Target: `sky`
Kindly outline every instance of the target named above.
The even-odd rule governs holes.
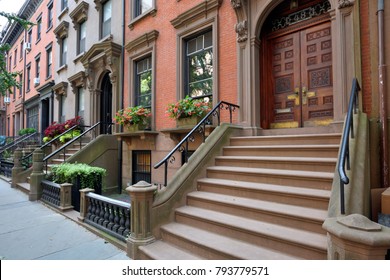
[[[0,0],[0,11],[12,13],[18,13],[18,12],[23,5],[26,0]],[[0,31],[2,30],[7,22],[7,19],[3,17],[0,16]]]

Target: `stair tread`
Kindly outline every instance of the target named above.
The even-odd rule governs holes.
[[[306,171],[296,170],[273,169],[263,168],[256,168],[242,167],[220,166],[212,166],[207,168],[207,170],[220,171],[224,171],[236,173],[242,172],[247,173],[265,174],[274,175],[288,176],[295,177],[320,178],[329,179],[333,179],[335,173],[331,172]]]
[[[318,198],[329,199],[331,192],[330,190],[314,189],[297,187],[280,185],[267,184],[263,183],[259,183],[240,181],[227,180],[223,179],[211,178],[203,178],[198,180],[199,183],[215,184],[220,185],[224,185],[232,187],[239,187],[255,190],[271,192],[284,193],[289,195],[306,196],[310,196]]]
[[[281,135],[272,135],[252,136],[239,136],[231,137],[231,139],[272,139],[277,138],[275,139],[295,138],[314,138],[333,137],[340,137],[343,135],[340,133],[323,133],[321,134],[301,134]]]
[[[306,144],[286,145],[282,144],[284,145],[276,144],[278,145],[242,145],[230,146],[226,146],[223,148],[232,149],[261,149],[319,149],[317,148],[326,149],[330,149],[339,148],[339,144]]]
[[[239,197],[228,195],[212,193],[208,192],[196,191],[188,194],[187,197],[194,198],[211,201],[216,203],[220,203],[232,205],[244,208],[248,208],[259,211],[265,211],[275,213],[281,215],[285,215],[318,222],[322,222],[326,219],[327,215],[327,211],[323,210],[299,206],[285,204],[281,203],[265,201],[255,199]]]
[[[210,248],[239,259],[269,259],[273,260],[292,259],[297,259],[295,257],[276,251],[264,248],[242,241],[231,238],[215,233],[200,229],[187,225],[179,223],[171,223],[162,226],[162,229],[175,235],[205,247]]]
[[[322,163],[335,163],[337,162],[337,158],[333,157],[332,158],[312,157],[285,157],[279,156],[281,157],[269,156],[216,156],[216,159],[235,159],[239,160],[256,161],[276,161],[301,162]]]
[[[139,249],[145,253],[147,255],[153,259],[164,260],[182,260],[201,259],[200,257],[183,250],[166,242],[159,240],[144,246],[140,246]]]
[[[190,206],[184,206],[176,209],[176,214],[184,215],[201,220],[205,220],[214,224],[219,224],[228,227],[246,231],[258,235],[267,236],[267,238],[277,239],[318,249],[326,251],[327,249],[327,244],[326,235],[288,227],[284,226],[236,216],[216,211]]]

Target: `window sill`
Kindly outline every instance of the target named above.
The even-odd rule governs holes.
[[[85,51],[77,55],[73,61],[75,64],[83,57],[86,52]]]
[[[101,39],[100,39],[99,43],[105,42],[108,41],[112,41],[113,37],[113,36],[114,35],[110,34],[106,36]]]
[[[36,40],[35,45],[37,45],[41,40],[41,38],[40,38]]]
[[[57,68],[57,73],[61,73],[60,72],[67,69],[67,64],[62,65],[58,70]]]
[[[67,6],[66,8],[62,10],[58,16],[58,19],[61,20],[61,19],[64,15],[68,13],[69,9]]]
[[[136,23],[140,21],[144,18],[150,15],[151,16],[153,17],[156,16],[157,10],[156,8],[152,8],[150,9],[144,13],[138,16],[132,20],[131,21],[128,26],[131,30],[134,29],[135,22]]]
[[[53,24],[52,24],[47,28],[46,33],[47,33],[53,28]]]

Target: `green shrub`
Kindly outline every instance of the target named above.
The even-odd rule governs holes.
[[[18,133],[20,136],[27,134],[31,134],[37,132],[35,128],[23,128],[25,129],[20,129]]]
[[[102,179],[106,174],[106,169],[98,167],[93,167],[86,164],[80,163],[62,163],[64,164],[56,165],[52,166],[51,171],[51,180],[56,183],[60,184],[65,183],[75,183],[77,178],[81,179],[80,180],[80,188],[94,188],[102,183]]]
[[[65,143],[75,137],[79,136],[81,133],[81,131],[77,130],[73,130],[75,131],[69,132],[60,137],[59,140],[61,143]]]

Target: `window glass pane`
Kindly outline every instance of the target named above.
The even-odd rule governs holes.
[[[152,8],[152,1],[154,0],[142,0],[141,3],[141,13],[143,13]]]
[[[136,85],[136,105],[142,105],[145,107],[151,107],[152,82],[151,58],[149,57],[137,62],[136,66],[137,70]]]
[[[111,7],[111,1],[108,1],[104,4],[103,9],[103,22],[108,21],[106,20],[111,19],[111,12],[112,14]]]
[[[208,32],[188,41],[187,44],[188,52],[187,57],[188,85],[187,89],[190,96],[196,96],[207,95],[212,94],[213,86],[213,62],[212,39],[212,32],[210,31]],[[196,40],[196,50],[194,50],[194,43]]]
[[[78,101],[79,106],[79,110],[77,111],[84,111],[85,107],[84,96],[84,90],[83,88],[79,88]]]

